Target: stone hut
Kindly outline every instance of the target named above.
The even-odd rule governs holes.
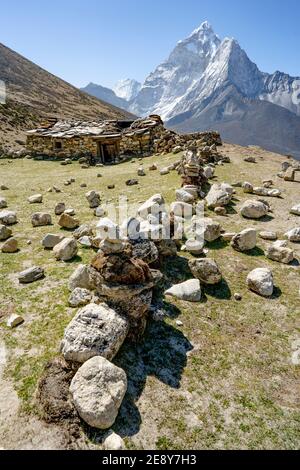
[[[190,134],[183,136],[165,128],[160,116],[152,115],[146,118],[133,121],[124,121],[112,120],[87,122],[83,121],[68,120],[60,121],[52,118],[42,124],[39,128],[27,132],[27,151],[32,155],[59,159],[89,157],[92,161],[107,164],[118,162],[127,156],[147,156],[156,153],[170,152],[179,147],[184,150],[186,145],[193,140],[202,141],[205,145],[221,144],[220,134],[212,132]]]

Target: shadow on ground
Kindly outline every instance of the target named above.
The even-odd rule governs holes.
[[[125,344],[114,361],[115,364],[125,370],[128,380],[128,389],[117,419],[113,427],[114,431],[124,438],[136,435],[139,431],[142,422],[140,413],[136,403],[143,393],[146,383],[148,377],[154,377],[171,388],[175,389],[179,389],[183,372],[187,364],[187,353],[194,348],[182,332],[163,322],[158,322],[150,321],[146,333],[142,342],[138,344],[133,344],[129,343]],[[86,429],[87,436],[95,442],[101,442],[105,433],[90,429]],[[153,402],[153,409],[157,405]]]

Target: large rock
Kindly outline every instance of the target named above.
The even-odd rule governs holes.
[[[170,209],[172,213],[176,216],[182,217],[185,219],[187,219],[192,218],[193,212],[193,206],[194,205],[183,202],[176,201],[178,202],[173,202]]]
[[[143,218],[146,219],[149,214],[156,215],[164,211],[164,206],[165,202],[163,196],[160,194],[156,194],[147,200],[138,210],[138,215]]]
[[[64,261],[68,261],[75,257],[77,255],[78,249],[77,243],[75,239],[73,238],[65,238],[58,244],[54,247],[53,251],[56,259],[59,260]]]
[[[196,197],[189,192],[184,189],[178,189],[180,190],[176,190],[176,201],[180,202],[189,203],[193,203]]]
[[[203,236],[205,241],[208,242],[212,242],[220,238],[221,236],[221,227],[219,223],[215,221],[210,218],[200,218],[196,216],[196,217],[193,218],[193,231],[198,234],[199,238],[202,234]]]
[[[76,229],[80,225],[79,220],[69,215],[70,214],[63,213],[60,217],[58,224],[63,228],[70,230]]]
[[[69,280],[69,289],[72,293],[76,288],[80,288],[88,290],[93,290],[95,289],[95,285],[92,278],[92,269],[90,266],[86,265],[79,265],[70,277]]]
[[[69,305],[74,308],[77,307],[82,307],[90,303],[92,299],[92,294],[89,290],[77,287],[74,290],[71,294],[69,298]]]
[[[294,251],[287,247],[279,244],[272,244],[272,245],[268,247],[265,254],[267,258],[273,261],[274,261],[285,264],[290,264],[294,259]]]
[[[66,206],[64,202],[59,202],[61,203],[57,203],[54,210],[55,214],[55,215],[59,216],[65,212],[66,208]]]
[[[91,427],[104,430],[109,428],[114,424],[127,389],[127,378],[125,372],[111,363],[103,357],[94,357],[81,366],[75,375],[70,386],[70,392],[75,406],[81,418]]]
[[[187,281],[173,286],[165,292],[165,296],[169,296],[177,298],[177,299],[192,302],[200,302],[201,298],[201,290],[200,281],[197,279],[192,279]]]
[[[112,309],[108,307],[105,303],[98,305],[92,303],[81,309],[73,319],[66,329],[64,335],[61,345],[61,351],[66,360],[82,363],[95,356],[102,356],[109,360],[113,359],[119,350],[127,335],[129,328],[128,320]]]
[[[272,297],[274,289],[273,274],[269,269],[265,268],[259,268],[254,270],[248,275],[247,280],[247,287],[252,291],[264,297]]]
[[[90,208],[97,208],[101,203],[101,198],[99,193],[95,191],[88,191],[90,192],[86,193],[86,197],[88,201]]]
[[[12,233],[12,230],[5,225],[0,225],[0,241],[4,241],[11,237]]]
[[[209,208],[223,207],[229,204],[232,198],[233,190],[233,188],[228,185],[223,184],[219,185],[220,184],[214,184],[211,188],[206,198],[207,206]]]
[[[50,214],[41,212],[36,212],[38,213],[33,214],[31,218],[31,220],[33,227],[37,227],[44,226],[52,225],[52,219]]]
[[[1,197],[0,198],[0,209],[1,209],[7,208],[8,204],[7,206],[7,202],[5,198]]]
[[[252,194],[254,189],[253,185],[252,184],[248,182],[244,182],[242,186],[244,193]]]
[[[281,191],[277,189],[270,189],[263,187],[255,187],[253,190],[253,194],[264,197],[280,197],[281,195]]]
[[[141,259],[148,264],[151,264],[156,262],[159,258],[159,253],[158,249],[153,241],[149,240],[141,240],[141,239],[132,243],[132,254],[133,258],[136,258]]]
[[[185,246],[185,250],[189,253],[195,256],[201,255],[203,252],[204,244],[204,240],[197,240],[194,238],[190,238],[186,241]]]
[[[300,204],[296,204],[298,205],[293,206],[290,212],[291,214],[295,215],[300,216]]]
[[[44,277],[44,269],[40,267],[31,267],[22,272],[18,274],[18,279],[21,284],[27,284],[32,283]]]
[[[43,202],[43,195],[41,194],[35,194],[33,195],[28,197],[28,202],[31,204],[39,204]]]
[[[4,242],[1,249],[2,253],[16,253],[18,250],[18,241],[14,238],[10,238]]]
[[[42,241],[42,246],[46,249],[52,249],[64,239],[64,235],[60,235],[48,233],[49,234],[46,234]]]
[[[75,239],[79,239],[86,236],[88,237],[92,237],[94,236],[94,232],[93,227],[87,224],[82,224],[84,225],[81,225],[77,228],[76,228],[72,234],[72,235]]]
[[[189,261],[189,266],[192,273],[194,277],[198,279],[205,284],[210,285],[219,284],[222,280],[222,275],[219,268],[217,264],[213,259],[206,258],[204,259],[197,259]]]
[[[248,200],[243,203],[243,204],[240,211],[241,215],[246,218],[253,219],[259,219],[267,215],[269,211],[269,206],[261,201],[255,200]]]
[[[16,212],[12,211],[4,210],[5,211],[0,211],[0,224],[8,225],[12,225],[17,223],[17,216]]]
[[[286,233],[285,236],[287,237],[290,242],[299,243],[300,241],[300,227],[298,227],[296,228],[291,230]]]
[[[262,240],[276,241],[278,237],[276,232],[268,231],[263,231],[259,233],[260,238],[264,239]]]
[[[284,175],[284,179],[285,181],[294,182],[295,180],[295,173],[296,173],[294,168],[292,167],[288,167]]]
[[[236,251],[243,252],[249,251],[255,248],[257,243],[257,234],[256,230],[252,228],[248,228],[237,234],[233,237],[231,241],[231,245]]]

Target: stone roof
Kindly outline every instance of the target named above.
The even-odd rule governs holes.
[[[42,127],[27,132],[28,135],[33,135],[45,137],[62,138],[70,138],[84,136],[90,136],[99,137],[104,136],[117,137],[123,134],[131,135],[143,133],[160,124],[163,124],[159,116],[151,116],[144,119],[139,119],[133,122],[127,122],[114,120],[96,121],[61,120],[56,122],[50,121],[40,126]]]

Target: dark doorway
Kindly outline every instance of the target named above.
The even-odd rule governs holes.
[[[103,163],[114,163],[116,158],[118,157],[118,148],[116,144],[114,143],[99,143],[99,154]]]

